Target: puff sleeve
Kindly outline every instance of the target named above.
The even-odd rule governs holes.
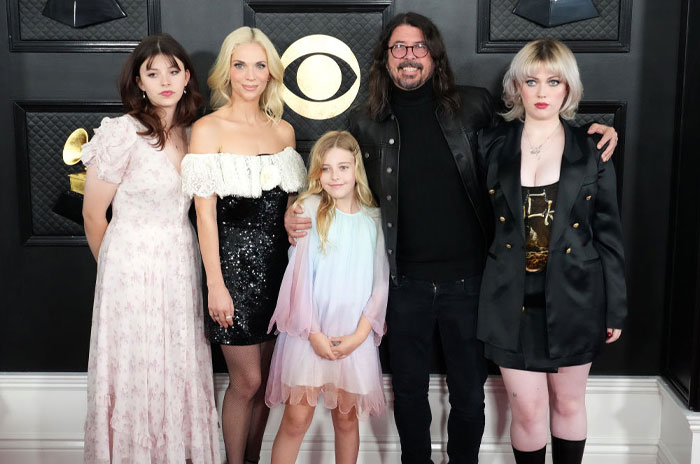
[[[125,115],[117,118],[103,118],[99,128],[95,129],[95,134],[91,140],[82,146],[82,155],[81,160],[87,168],[97,168],[97,177],[109,183],[120,184],[128,165],[131,153],[139,137],[135,124],[130,121],[130,117]]]

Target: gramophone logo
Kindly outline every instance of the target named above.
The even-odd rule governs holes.
[[[65,143],[62,157],[65,164],[69,166],[72,166],[76,164],[81,160],[82,152],[82,145],[88,142],[88,134],[86,130],[82,128],[78,128],[71,133]],[[86,170],[83,169],[81,172],[69,174],[68,176],[70,180],[70,191],[83,195],[86,175]]]
[[[317,120],[329,119],[339,115],[351,106],[359,91],[361,73],[358,61],[351,49],[343,41],[331,36],[318,34],[304,37],[291,44],[281,57],[285,70],[283,97],[286,104],[295,112],[307,118]],[[298,95],[290,87],[295,87],[303,96]]]
[[[82,210],[82,204],[85,186],[86,172],[84,167],[78,171],[68,174],[70,185],[70,190],[63,192],[58,198],[52,209],[56,213],[79,224],[83,225]],[[82,154],[82,145],[88,142],[88,134],[85,129],[79,128],[71,133],[65,143],[62,155],[63,160],[66,165],[71,166],[78,164],[80,162]]]

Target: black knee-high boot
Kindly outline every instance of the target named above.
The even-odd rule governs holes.
[[[516,464],[544,464],[545,460],[546,450],[546,446],[538,450],[526,452],[518,450],[513,448],[514,457],[515,457]]]
[[[575,441],[567,440],[552,436],[552,456],[554,464],[581,464],[584,452],[586,439]]]

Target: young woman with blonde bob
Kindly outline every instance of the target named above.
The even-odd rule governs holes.
[[[272,449],[272,464],[294,463],[320,397],[331,412],[335,433],[335,462],[341,464],[356,463],[360,443],[358,420],[383,413],[385,406],[380,363],[377,348],[385,331],[384,321],[388,291],[389,273],[378,209],[370,192],[358,143],[347,131],[331,131],[321,137],[312,148],[307,190],[297,201],[313,224],[311,232],[299,240],[292,249],[270,328],[276,323],[279,332],[272,361],[265,399],[269,406],[285,403],[285,412]]]
[[[581,463],[587,434],[585,399],[586,383],[592,361],[603,345],[617,340],[625,323],[627,308],[622,235],[616,193],[616,179],[613,165],[602,161],[595,140],[569,122],[574,116],[583,91],[575,58],[565,45],[555,40],[546,39],[528,43],[514,58],[503,80],[506,124],[484,131],[479,137],[479,152],[495,216],[495,237],[490,247],[482,283],[478,320],[478,336],[484,343],[485,355],[500,367],[512,411],[511,440],[517,463],[545,463],[548,412],[552,443],[552,455],[554,464]]]
[[[208,79],[212,91],[211,104],[214,110],[193,125],[189,153],[182,162],[183,191],[195,197],[199,241],[206,274],[208,301],[205,330],[210,342],[220,344],[227,365],[230,381],[223,400],[222,425],[228,463],[258,462],[262,438],[269,410],[264,403],[264,387],[275,338],[266,331],[273,311],[287,259],[286,235],[282,221],[289,197],[303,188],[305,173],[303,161],[294,149],[295,137],[292,127],[281,119],[283,108],[281,95],[283,66],[274,46],[259,29],[242,27],[227,35]]]

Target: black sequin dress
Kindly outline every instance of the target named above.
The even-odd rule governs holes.
[[[233,327],[224,329],[207,315],[205,328],[209,341],[221,344],[245,345],[256,344],[274,338],[274,334],[267,334],[267,328],[275,307],[281,282],[287,262],[287,250],[289,246],[283,222],[283,218],[287,203],[288,194],[277,187],[272,190],[264,192],[260,198],[251,198],[227,196],[217,201],[217,219],[219,235],[219,251],[223,278],[234,303],[234,314]]]
[[[234,306],[233,326],[225,329],[211,319],[205,308],[205,333],[212,343],[231,345],[249,345],[261,343],[274,338],[274,333],[267,334],[269,322],[274,311],[281,282],[287,262],[288,241],[283,221],[289,195],[302,189],[306,173],[303,161],[295,150],[288,148],[278,154],[250,156],[226,154],[191,154],[186,156],[182,163],[183,189],[189,194],[207,197],[215,193],[219,196],[216,202],[220,261],[224,282],[231,295]]]

